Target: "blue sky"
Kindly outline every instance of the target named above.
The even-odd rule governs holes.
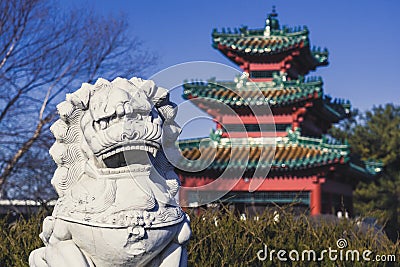
[[[234,28],[245,24],[251,28],[263,28],[266,16],[271,10],[272,5],[276,6],[281,25],[296,26],[307,25],[310,31],[311,45],[327,47],[330,53],[330,66],[317,69],[309,75],[323,76],[325,93],[335,97],[349,99],[354,107],[363,110],[369,109],[376,105],[390,103],[400,104],[399,68],[400,56],[400,1],[396,0],[368,1],[352,0],[323,1],[311,0],[240,1],[236,0],[226,1],[185,1],[181,0],[159,1],[97,0],[86,0],[85,4],[76,0],[82,8],[90,8],[102,14],[110,16],[126,16],[129,23],[129,32],[142,40],[149,49],[160,55],[160,62],[153,73],[179,63],[198,60],[218,62],[235,67],[232,63],[216,50],[211,47],[211,32],[213,28],[229,27]]]

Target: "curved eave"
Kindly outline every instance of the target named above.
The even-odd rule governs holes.
[[[350,105],[348,104],[341,104],[331,103],[324,101],[320,115],[326,118],[335,123],[339,122],[340,121],[345,118],[349,117],[351,115],[350,110]]]
[[[368,162],[360,160],[358,157],[351,157],[349,161],[349,170],[354,176],[359,177],[363,180],[366,181],[370,181],[378,177],[382,174],[383,166],[384,165],[378,162]],[[371,169],[366,165],[371,164],[377,167],[372,169]]]

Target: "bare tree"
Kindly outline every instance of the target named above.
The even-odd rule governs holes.
[[[29,179],[31,175],[47,175],[34,168],[40,168],[43,157],[38,157],[52,142],[47,130],[49,125],[56,117],[55,104],[63,98],[66,92],[76,90],[82,82],[92,82],[99,76],[109,79],[119,76],[143,75],[147,69],[155,63],[155,57],[146,51],[138,40],[127,35],[127,25],[122,17],[102,17],[79,10],[62,10],[56,6],[57,1],[37,0],[2,0],[0,4],[0,156],[0,192],[4,187],[8,179],[14,181],[8,185],[16,188],[18,180]],[[23,188],[31,183],[25,180],[21,184]]]

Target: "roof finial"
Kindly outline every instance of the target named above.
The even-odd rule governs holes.
[[[277,17],[278,15],[276,11],[276,7],[274,4],[272,7],[272,13],[269,15],[272,17]]]
[[[279,22],[277,18],[278,14],[276,12],[276,8],[274,4],[272,7],[272,13],[268,14],[268,16],[266,20],[266,25],[264,33],[265,36],[270,36],[271,32],[275,30],[279,30],[280,29]]]

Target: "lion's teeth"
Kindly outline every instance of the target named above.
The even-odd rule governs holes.
[[[157,149],[153,147],[148,147],[150,148],[149,151],[153,156],[154,157],[156,157]]]
[[[144,151],[151,153],[155,157],[158,150],[159,145],[157,144],[153,144],[156,146],[142,145],[137,144],[137,145],[126,146],[118,147],[118,148],[107,152],[99,156],[103,160],[110,157],[114,155],[122,152],[133,151],[137,150]]]
[[[107,157],[114,155],[116,152],[117,151],[113,150],[107,153]]]
[[[111,152],[107,152],[109,153],[106,153],[102,155],[101,156],[102,159],[104,159],[110,156],[111,156]]]

